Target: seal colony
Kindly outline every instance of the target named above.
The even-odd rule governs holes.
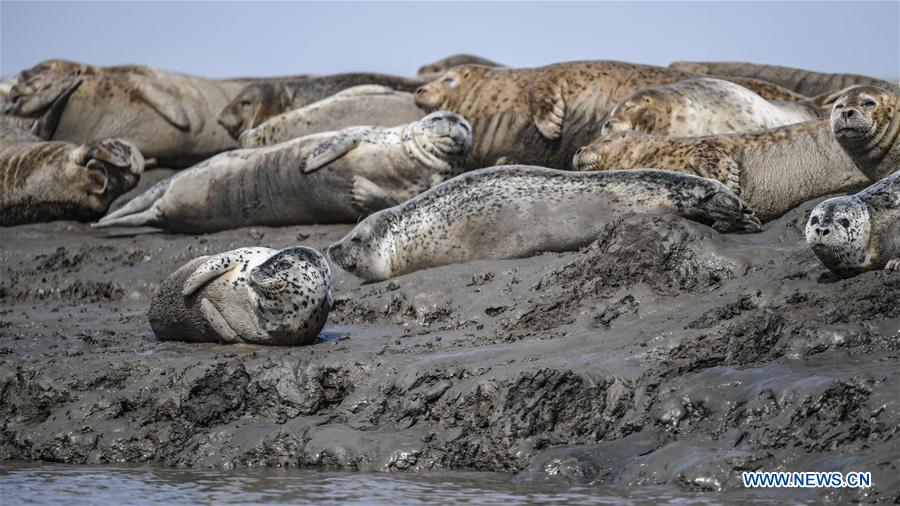
[[[147,315],[153,332],[162,340],[204,341],[228,343],[250,343],[270,345],[289,345],[308,344],[315,341],[326,320],[332,301],[331,292],[332,276],[327,261],[320,253],[308,247],[295,247],[279,250],[255,247],[235,250],[210,256],[199,257],[185,264],[162,283],[153,298]]]

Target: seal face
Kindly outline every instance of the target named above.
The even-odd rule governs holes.
[[[860,86],[848,89],[838,97],[834,104],[830,119],[832,130],[836,139],[857,165],[872,181],[876,181],[895,171],[900,163],[900,101],[895,94],[887,90],[870,86]]]
[[[148,315],[152,328],[159,338],[165,340],[212,341],[230,343],[240,342],[273,345],[289,345],[306,344],[314,342],[326,321],[332,302],[331,294],[332,276],[326,259],[314,249],[298,246],[279,250],[264,248],[243,248],[191,261],[167,279],[154,296]]]
[[[805,229],[807,242],[818,258],[832,271],[842,277],[850,277],[869,270],[900,268],[900,170],[854,195],[832,198],[822,202],[813,209]]]
[[[328,254],[337,265],[366,280],[383,280],[420,269],[480,259],[520,258],[548,251],[568,251],[591,244],[606,219],[628,213],[675,214],[706,223],[716,223],[726,228],[758,230],[759,222],[745,204],[722,184],[709,179],[666,171],[654,170],[581,173],[526,166],[504,166],[473,171],[450,180],[398,206],[380,211],[363,220],[341,240],[329,247]]]
[[[91,221],[102,216],[114,200],[137,185],[144,167],[144,160],[139,150],[131,144],[119,139],[103,139],[78,146],[64,142],[45,141],[7,125],[0,124],[0,212],[0,225],[6,226],[57,220]]]

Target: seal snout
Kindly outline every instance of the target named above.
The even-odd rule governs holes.
[[[598,168],[600,160],[600,156],[588,146],[583,146],[577,150],[573,158],[573,169],[581,171],[588,171],[595,170]]]

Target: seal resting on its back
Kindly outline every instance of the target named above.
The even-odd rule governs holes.
[[[98,140],[80,145],[63,142],[48,142],[0,121],[0,225],[6,226],[57,220],[91,221],[103,216],[114,199],[136,186],[144,167],[144,160],[139,150],[129,143],[115,138]]]
[[[308,247],[293,247],[280,250],[258,247],[251,247],[194,259],[180,268],[162,283],[153,298],[147,315],[152,329],[159,339],[201,342],[248,343],[271,345],[296,345],[314,342],[325,323],[330,310],[332,277],[327,261],[320,253]]]
[[[808,245],[827,268],[842,277],[851,277],[866,271],[883,269],[900,270],[900,165],[893,174],[854,195],[831,198],[814,207],[806,226],[806,237]]]
[[[416,106],[413,96],[405,92],[399,92],[387,87],[374,85],[364,85],[348,89],[299,109],[286,112],[273,117],[256,127],[243,132],[239,138],[240,147],[246,148],[267,146],[316,133],[338,130],[358,125],[364,125],[392,127],[416,121],[425,116],[426,112]]]
[[[179,232],[208,232],[252,225],[275,226],[320,223],[352,223],[372,212],[397,204],[458,173],[471,145],[471,128],[463,118],[448,112],[437,112],[411,124],[392,128],[374,127],[358,127],[308,136],[268,147],[237,150],[221,154],[158,183],[95,225],[99,227],[122,226],[151,226]]]
[[[329,257],[344,269],[366,280],[383,280],[421,269],[480,259],[500,259],[524,257],[548,251],[569,251],[591,244],[608,221],[625,213],[673,214],[730,229],[758,230],[759,223],[745,204],[722,184],[714,180],[667,171],[654,170],[582,173],[527,166],[505,166],[477,170],[454,178],[400,205],[371,215],[328,250]]]
[[[824,112],[815,106],[798,102],[778,101],[768,101],[744,87],[725,80],[709,78],[697,78],[680,81],[676,83],[643,89],[623,98],[612,111],[603,127],[602,135],[612,131],[634,130],[652,135],[682,137],[755,131],[812,120],[823,116]]]

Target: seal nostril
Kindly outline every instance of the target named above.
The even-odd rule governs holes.
[[[844,119],[845,118],[850,118],[854,116],[855,115],[855,111],[852,109],[848,109],[843,112]]]
[[[825,229],[821,231],[821,234],[823,237],[829,235],[830,231],[829,229]]]
[[[585,151],[585,147],[581,147],[576,151],[575,156],[579,156],[583,154]]]
[[[416,95],[420,95],[425,93],[425,89],[424,87],[420,87],[415,90]]]

